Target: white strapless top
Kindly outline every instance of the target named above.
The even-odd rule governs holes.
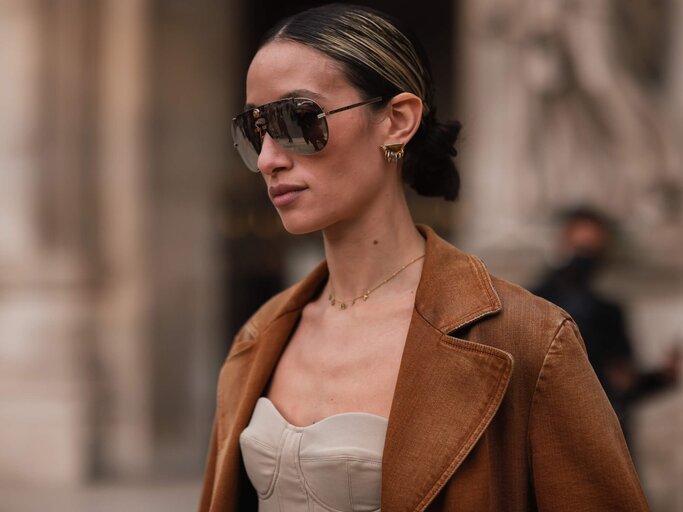
[[[328,511],[351,512],[380,511],[381,477],[381,463],[388,419],[373,414],[356,412],[336,414],[307,427],[298,427],[288,423],[268,398],[260,397],[257,402],[249,424],[240,436],[241,451],[248,477],[259,495],[259,512],[317,512]]]

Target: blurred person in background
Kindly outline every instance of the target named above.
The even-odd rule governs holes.
[[[428,60],[417,41],[394,19],[368,8],[336,3],[312,9],[282,21],[266,34],[248,69],[245,110],[233,120],[233,141],[247,168],[259,173],[286,230],[293,234],[321,231],[326,260],[304,279],[266,302],[238,332],[219,378],[216,414],[200,507],[201,512],[364,510],[417,510],[479,512],[573,511],[580,510],[644,511],[648,509],[617,420],[588,361],[575,324],[565,312],[517,286],[490,275],[480,260],[455,248],[425,226],[415,226],[406,201],[404,182],[421,194],[454,200],[461,182],[452,158],[460,124],[437,119]]]
[[[561,307],[569,313],[578,325],[586,346],[589,359],[617,414],[627,440],[631,438],[630,414],[634,403],[640,399],[669,388],[677,383],[681,356],[678,348],[672,350],[661,367],[647,372],[641,371],[628,334],[624,311],[621,305],[596,291],[594,282],[609,253],[612,224],[605,216],[595,209],[587,207],[577,207],[562,214],[562,225],[559,247],[562,263],[548,273],[533,292]]]

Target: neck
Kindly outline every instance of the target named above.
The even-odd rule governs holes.
[[[325,294],[325,299],[333,288],[335,297],[340,300],[348,300],[356,298],[379,284],[412,260],[424,254],[425,241],[416,229],[403,196],[402,203],[376,212],[370,212],[363,218],[328,228],[323,232],[325,251],[330,277]],[[385,293],[397,292],[416,287],[419,280],[422,260],[418,260],[402,271],[384,285],[376,293]]]

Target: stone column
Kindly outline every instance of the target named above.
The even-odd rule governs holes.
[[[230,73],[242,74],[240,2],[207,0],[0,0],[0,172],[2,176],[0,191],[0,481],[6,482],[76,484],[94,477],[125,477],[196,475],[203,466],[214,405],[216,377],[226,351],[222,328],[227,314],[222,293],[227,266],[220,241],[220,203],[231,183],[230,162],[237,159],[230,146],[229,119],[242,102],[242,80],[231,82]]]
[[[520,175],[518,166],[523,150],[523,133],[529,128],[529,120],[525,112],[528,107],[523,94],[520,67],[513,44],[505,39],[514,20],[512,14],[519,6],[519,0],[484,0],[463,3],[461,28],[462,54],[458,56],[463,82],[462,115],[464,127],[463,132],[462,159],[463,187],[460,214],[461,235],[460,244],[467,249],[489,257],[500,272],[516,280],[524,280],[540,262],[537,253],[538,238],[523,217],[524,187],[533,187],[525,175]],[[504,256],[500,253],[501,247],[506,251]]]
[[[83,225],[72,222],[85,213],[84,194],[74,184],[79,182],[84,163],[81,157],[82,133],[71,128],[81,122],[83,99],[72,85],[80,81],[83,71],[80,52],[83,47],[84,27],[81,1],[47,3],[37,0],[1,0],[0,5],[0,164],[0,387],[0,481],[14,484],[33,483],[59,484],[81,482],[89,472],[91,378],[86,369],[90,308],[92,302],[91,269],[88,265]]]
[[[96,430],[98,467],[105,476],[196,474],[203,466],[213,416],[216,376],[223,359],[222,316],[227,314],[222,291],[227,264],[220,243],[218,215],[223,191],[230,183],[229,155],[233,156],[229,132],[230,107],[228,103],[240,84],[231,82],[229,71],[239,66],[240,10],[228,0],[102,0],[100,15],[101,36],[98,163],[99,171],[101,277],[97,358],[102,371]]]
[[[147,150],[149,139],[148,125],[149,115],[148,81],[149,77],[148,2],[144,0],[102,0],[99,12],[100,40],[100,66],[98,104],[99,113],[98,194],[101,222],[99,227],[101,260],[98,330],[98,359],[101,369],[97,419],[99,462],[103,474],[133,476],[148,473],[153,465],[150,322],[152,267],[147,255],[151,249],[149,157]]]
[[[151,58],[149,69],[151,124],[154,128],[149,143],[148,203],[151,207],[151,230],[147,238],[147,258],[154,263],[146,277],[151,280],[154,299],[151,312],[151,359],[148,372],[153,400],[153,428],[155,448],[155,474],[174,474],[203,470],[215,405],[217,374],[225,356],[224,321],[227,311],[224,288],[228,264],[218,222],[222,201],[236,171],[230,164],[238,158],[231,144],[229,119],[242,99],[242,79],[237,79],[241,62],[242,28],[241,9],[238,3],[225,0],[155,0],[149,12],[153,16]]]

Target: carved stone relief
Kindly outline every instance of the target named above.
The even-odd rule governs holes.
[[[500,203],[507,209],[505,225],[518,223],[523,231],[544,222],[560,209],[580,204],[591,204],[618,219],[638,244],[670,247],[677,231],[683,228],[683,161],[679,142],[673,130],[675,123],[661,100],[667,74],[658,51],[665,42],[667,4],[663,2],[613,2],[609,0],[550,0],[542,2],[519,0],[490,2],[471,7],[467,41],[470,46],[471,95],[480,95],[481,83],[505,78],[501,84],[484,86],[500,93],[475,102],[468,115],[474,119],[476,133],[470,137],[482,137],[470,162],[476,174],[504,173],[506,178],[485,184],[489,187],[501,184],[506,188],[490,194],[507,196]],[[642,19],[644,24],[634,41],[623,42],[629,22]],[[486,153],[486,144],[497,145],[495,160],[477,153]],[[483,131],[487,123],[504,124],[500,126]],[[497,117],[484,111],[498,112]]]

